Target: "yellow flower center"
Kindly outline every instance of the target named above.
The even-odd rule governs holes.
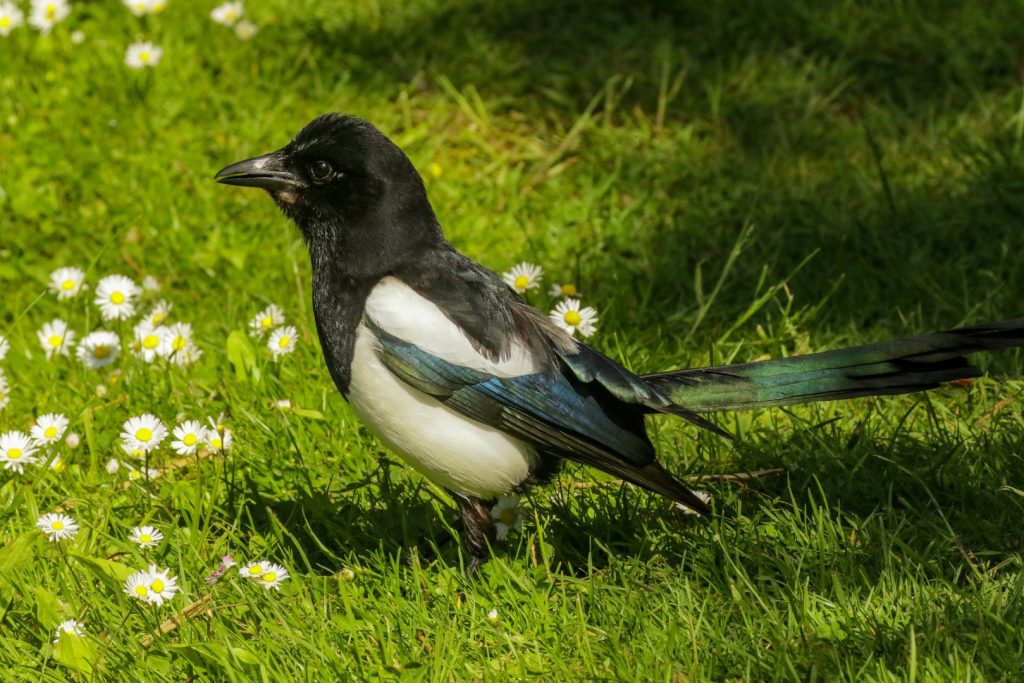
[[[581,317],[578,311],[572,310],[568,310],[564,315],[564,319],[567,324],[571,326],[578,326],[581,322]]]
[[[260,322],[261,327],[265,329],[269,328],[273,325],[273,320],[271,316],[265,316]]]
[[[150,587],[154,592],[159,593],[163,592],[165,587],[164,583],[161,579],[157,578],[150,584]]]
[[[213,448],[218,449],[222,448],[223,443],[221,439],[219,438],[213,438],[210,442],[210,444]]]
[[[225,19],[230,22],[233,22],[239,16],[233,11],[227,11],[225,14]]]
[[[51,523],[51,528],[55,531],[59,531],[64,530],[65,526],[63,522],[58,520],[56,520]]]
[[[181,440],[185,445],[190,447],[196,444],[197,438],[195,434],[188,434]]]
[[[58,434],[58,429],[54,426],[48,426],[44,431],[44,437],[47,439],[52,439]]]
[[[106,345],[98,345],[93,350],[93,356],[98,359],[102,359],[106,358],[110,355],[111,351],[110,347]]]
[[[8,28],[11,26],[12,22],[11,18],[8,16],[0,16],[0,28]]]
[[[116,305],[122,305],[125,301],[125,296],[121,291],[116,291],[111,294],[110,299],[111,302]]]
[[[154,349],[158,346],[159,342],[159,337],[153,334],[145,336],[142,342],[143,347],[150,350]]]
[[[53,348],[57,348],[62,344],[63,338],[61,335],[51,335],[47,340],[49,345]]]
[[[62,473],[65,469],[65,465],[63,461],[57,458],[51,466],[54,472],[58,473],[58,474]]]
[[[149,534],[140,534],[138,538],[140,543],[149,543],[153,542],[153,537]]]
[[[149,63],[151,59],[151,54],[147,51],[141,51],[138,55],[139,61],[144,64]]]
[[[15,448],[10,448],[7,452],[7,457],[12,460],[16,460],[20,458],[23,454],[22,450],[18,448],[14,447]]]
[[[186,338],[182,336],[178,336],[173,340],[172,345],[172,349],[175,351],[180,351],[185,348],[187,342]]]
[[[270,582],[274,582],[277,578],[277,574],[272,571],[267,572],[261,577],[262,581],[270,583]]]
[[[143,427],[136,431],[135,435],[138,440],[144,442],[149,442],[153,436],[153,432],[149,428]]]
[[[563,284],[561,290],[562,295],[567,296],[575,296],[577,293],[577,289],[576,285],[571,283]]]
[[[254,576],[258,575],[262,573],[262,567],[256,565],[249,567],[248,571],[250,575]]]
[[[72,279],[68,279],[63,281],[61,285],[62,289],[66,290],[70,290],[74,289],[76,282]]]
[[[514,281],[514,285],[516,289],[525,289],[530,281],[529,277],[526,275],[519,275]]]
[[[142,473],[136,470],[131,470],[129,473],[129,480],[136,480],[142,477]]]
[[[45,16],[47,20],[54,20],[55,18],[57,8],[55,4],[51,3],[46,6]]]
[[[154,325],[158,325],[163,322],[166,318],[166,313],[157,311],[159,312],[154,313],[151,319],[151,321]]]
[[[282,336],[279,340],[278,344],[280,349],[287,348],[291,342],[291,338],[288,336]]]
[[[509,526],[514,526],[518,517],[517,508],[511,507],[502,511],[499,516],[499,521]]]
[[[145,585],[139,584],[134,589],[135,594],[140,597],[144,597],[148,594],[148,590]]]

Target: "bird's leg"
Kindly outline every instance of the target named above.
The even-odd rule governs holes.
[[[464,544],[470,556],[470,561],[467,570],[470,575],[474,574],[482,563],[488,559],[491,545],[496,542],[496,526],[490,515],[490,505],[478,498],[467,496],[449,491],[459,509],[459,513],[463,523],[463,538]]]

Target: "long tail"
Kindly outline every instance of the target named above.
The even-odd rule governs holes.
[[[807,355],[751,363],[667,372],[643,377],[679,405],[695,412],[730,411],[877,395],[908,393],[934,388],[943,382],[979,376],[980,372],[964,356],[976,352],[1024,346],[1024,318],[1022,318]]]

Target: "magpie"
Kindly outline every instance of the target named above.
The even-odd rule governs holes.
[[[328,114],[309,122],[283,149],[229,165],[214,176],[222,184],[263,188],[301,232],[311,257],[313,311],[326,364],[334,383],[362,421],[386,446],[431,481],[447,490],[459,509],[472,571],[487,557],[496,529],[488,510],[499,496],[550,481],[565,460],[589,465],[708,515],[710,507],[657,462],[645,425],[645,415],[673,415],[726,435],[703,415],[710,413],[923,390],[980,374],[964,357],[969,353],[1024,345],[1024,318],[777,360],[638,375],[558,328],[491,271],[460,253],[446,240],[418,172],[404,152],[371,123],[350,115]]]

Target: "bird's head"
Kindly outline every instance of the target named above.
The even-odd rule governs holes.
[[[284,147],[276,151],[232,164],[217,173],[214,180],[226,184],[262,188],[268,192],[286,216],[298,225],[316,262],[318,258],[326,259],[352,276],[373,275],[392,267],[416,252],[444,240],[426,195],[421,177],[403,151],[370,123],[349,115],[326,114],[310,122]]]

